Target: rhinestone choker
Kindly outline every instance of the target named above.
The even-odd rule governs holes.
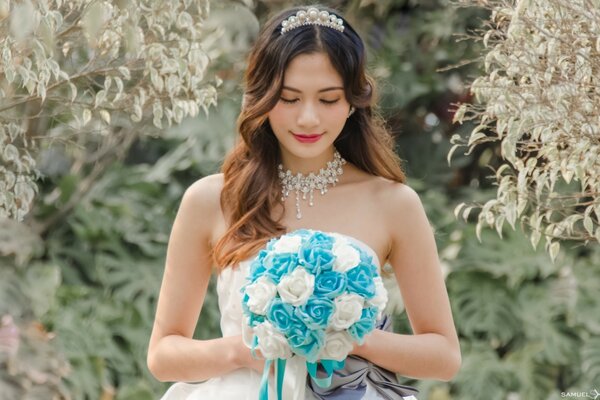
[[[324,170],[322,167],[317,175],[311,172],[308,177],[299,172],[294,176],[289,169],[284,172],[282,163],[278,165],[278,173],[282,189],[282,203],[287,198],[292,190],[295,190],[296,196],[296,218],[301,219],[302,215],[300,211],[300,192],[302,192],[302,199],[306,200],[307,194],[309,194],[309,206],[313,207],[314,203],[313,190],[318,188],[323,196],[327,191],[329,185],[335,186],[339,179],[337,177],[343,174],[343,170],[342,166],[347,162],[342,157],[336,149],[334,155],[334,160],[327,162],[327,166]]]

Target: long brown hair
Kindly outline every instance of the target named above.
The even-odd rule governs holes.
[[[281,22],[297,12],[308,7],[293,7],[285,10],[270,18],[263,27],[248,57],[248,65],[244,78],[245,93],[241,112],[237,120],[238,142],[225,159],[222,168],[224,179],[220,200],[228,225],[228,230],[214,246],[213,253],[215,264],[221,269],[239,262],[258,252],[270,238],[286,233],[286,227],[271,218],[273,208],[279,201],[280,191],[276,166],[281,162],[278,142],[272,131],[266,115],[276,104],[280,97],[285,69],[293,58],[301,54],[325,53],[343,80],[346,100],[357,109],[348,119],[334,145],[343,158],[365,172],[399,182],[405,182],[405,177],[394,149],[394,141],[383,120],[374,110],[376,100],[374,80],[365,73],[366,56],[363,41],[349,23],[344,19],[345,32],[317,25],[306,25],[281,34]],[[343,19],[337,11],[323,6],[313,6],[339,16]]]

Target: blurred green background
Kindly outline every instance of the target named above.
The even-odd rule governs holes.
[[[254,2],[212,1],[206,28],[223,28],[218,40],[219,53],[211,54],[210,70],[224,81],[218,90],[218,105],[210,109],[208,117],[187,118],[158,137],[140,136],[125,151],[111,150],[111,159],[94,175],[89,185],[82,189],[81,181],[92,173],[92,166],[75,170],[70,165],[68,153],[59,147],[45,153],[39,165],[44,176],[30,216],[21,224],[4,219],[0,231],[0,315],[4,316],[0,340],[0,399],[158,399],[169,385],[155,381],[146,368],[146,353],[163,269],[168,235],[183,192],[193,181],[216,171],[235,138],[235,121],[241,105],[241,81],[247,52],[262,22],[271,14],[293,3],[275,0]],[[419,400],[470,399],[559,399],[564,391],[600,389],[600,252],[595,248],[563,244],[564,249],[554,264],[541,247],[533,251],[526,234],[506,229],[501,240],[494,231],[483,231],[483,244],[475,238],[474,220],[464,223],[453,216],[453,208],[460,202],[484,201],[494,196],[495,189],[486,177],[500,161],[496,147],[480,148],[468,157],[456,152],[449,167],[446,159],[453,133],[467,135],[470,125],[452,125],[453,103],[469,101],[468,82],[480,73],[480,43],[461,37],[480,28],[487,17],[486,10],[455,7],[445,0],[322,1],[340,10],[362,35],[368,47],[370,72],[379,83],[381,112],[390,124],[408,177],[408,184],[418,191],[433,226],[463,354],[462,370],[452,382],[402,379],[420,390]],[[219,336],[217,303],[212,283],[196,331],[197,339]],[[408,321],[397,295],[391,305],[397,332],[411,333]],[[9,339],[11,325],[18,328],[19,352],[7,358]]]

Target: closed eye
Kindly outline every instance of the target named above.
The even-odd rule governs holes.
[[[281,96],[281,101],[287,104],[291,104],[295,103],[299,101],[299,99],[286,99],[282,97]],[[331,105],[336,103],[340,100],[338,99],[330,101],[326,100],[320,100],[323,104]]]

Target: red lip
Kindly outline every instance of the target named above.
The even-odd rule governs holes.
[[[295,139],[303,143],[312,143],[317,141],[321,138],[322,134],[298,134],[292,133],[295,138]]]

